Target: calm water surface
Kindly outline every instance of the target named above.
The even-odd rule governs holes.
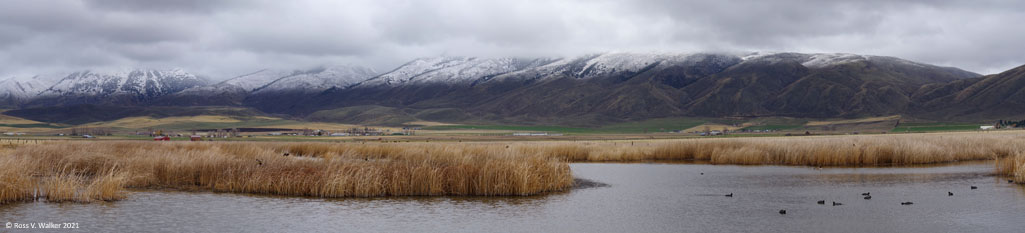
[[[1025,227],[1025,190],[1019,185],[1008,184],[1004,179],[992,175],[992,162],[933,167],[903,168],[831,168],[818,170],[804,167],[705,165],[687,164],[572,164],[575,177],[605,183],[609,186],[576,189],[568,192],[534,197],[473,198],[454,197],[360,198],[334,199],[302,198],[210,193],[146,191],[132,192],[129,199],[120,202],[92,204],[55,204],[38,202],[0,206],[0,222],[76,222],[82,231],[96,232],[494,232],[1022,232]],[[0,228],[0,232],[30,232],[26,230]],[[861,194],[870,191],[873,199],[864,201]],[[816,204],[817,200],[827,200],[827,205]],[[787,209],[787,215],[777,214],[780,209]],[[841,202],[841,206],[828,205],[832,201]],[[914,205],[900,205],[909,200]]]

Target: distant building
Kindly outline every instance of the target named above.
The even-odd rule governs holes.
[[[995,126],[989,125],[983,125],[985,126],[980,126],[980,130],[990,130],[995,129]]]
[[[547,133],[514,133],[511,135],[516,136],[551,136]]]

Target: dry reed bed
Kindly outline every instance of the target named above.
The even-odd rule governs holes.
[[[687,160],[708,161],[714,164],[761,164],[817,166],[866,166],[923,164],[973,160],[998,159],[997,172],[1015,177],[1020,183],[1025,175],[1025,133],[953,133],[948,134],[884,135],[702,139],[656,141],[516,142],[446,143],[369,143],[199,142],[70,142],[20,146],[0,153],[0,203],[45,198],[49,201],[74,201],[115,200],[123,198],[122,188],[161,188],[322,197],[434,195],[527,195],[563,190],[571,186],[572,178],[567,162],[643,161],[650,160]]]
[[[23,146],[0,153],[0,179],[5,185],[0,187],[0,200],[6,202],[41,198],[56,202],[73,201],[116,200],[122,197],[123,188],[163,188],[210,191],[323,197],[437,195],[528,195],[567,189],[573,182],[569,167],[564,161],[535,154],[524,154],[502,149],[498,146],[428,145],[400,147],[377,145],[310,143],[196,142],[66,142],[40,145]]]
[[[685,160],[708,161],[714,164],[741,164],[823,166],[860,166],[905,165],[951,162],[971,160],[988,160],[1006,157],[1025,151],[1025,133],[975,133],[968,134],[865,135],[843,136],[699,139],[664,141],[556,143],[523,143],[513,147],[526,152],[539,150],[548,155],[578,162],[633,161],[656,160]]]
[[[997,173],[1005,175],[1010,177],[1015,182],[1020,184],[1025,183],[1025,152],[1019,152],[1014,155],[999,159],[996,164],[997,168]]]

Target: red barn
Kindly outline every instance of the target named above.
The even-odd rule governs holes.
[[[198,135],[194,135],[190,136],[190,141],[202,141],[202,137]]]
[[[168,136],[156,136],[158,137],[154,137],[154,141],[171,141],[171,138]]]

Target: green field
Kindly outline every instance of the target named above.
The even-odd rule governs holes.
[[[550,126],[524,126],[502,125],[455,125],[433,126],[423,128],[429,130],[496,130],[511,131],[534,132],[567,133],[565,134],[603,134],[659,132],[670,132],[674,130],[681,130],[697,126],[707,122],[705,119],[686,118],[664,118],[633,122],[629,122],[613,124],[605,126],[593,128]]]
[[[893,132],[926,132],[949,131],[968,131],[979,130],[980,125],[984,125],[986,124],[974,123],[902,123],[897,127],[890,131]]]

